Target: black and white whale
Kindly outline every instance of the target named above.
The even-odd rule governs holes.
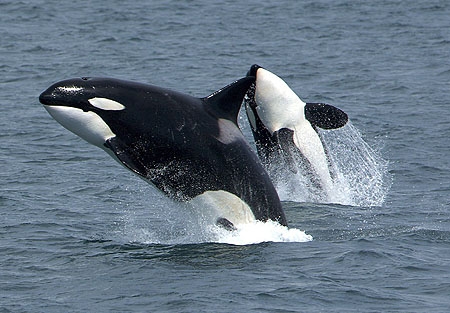
[[[39,99],[51,116],[66,128],[92,144],[103,149],[128,169],[151,183],[172,199],[180,201],[199,201],[210,204],[215,208],[214,219],[226,227],[256,219],[261,221],[272,220],[287,226],[287,222],[276,191],[267,173],[256,155],[251,149],[237,125],[237,117],[243,98],[249,87],[254,81],[254,77],[245,77],[223,88],[204,98],[198,98],[185,94],[151,85],[109,78],[76,78],[55,83],[40,95]]]
[[[306,164],[308,170],[313,173],[314,183],[319,185],[323,190],[328,191],[332,188],[333,183],[326,151],[320,137],[317,132],[317,128],[328,129],[340,128],[346,124],[348,120],[347,114],[333,106],[321,103],[305,103],[298,97],[280,77],[255,64],[246,75],[250,77],[255,77],[255,82],[250,88],[245,98],[246,111],[251,127],[259,157],[266,168],[270,171],[270,166],[275,163],[295,171],[295,163],[300,162]]]

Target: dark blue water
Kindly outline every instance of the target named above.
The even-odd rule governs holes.
[[[82,1],[0,1],[0,210],[0,312],[333,312],[446,312],[450,306],[450,150],[449,146],[450,128],[450,5],[448,1],[263,1],[220,1],[150,1],[143,3],[128,0],[93,3]],[[228,237],[204,227],[187,208],[172,203],[99,150],[64,129],[47,114],[36,97],[54,81],[79,76],[107,76],[155,84],[202,97],[244,75],[254,62],[281,76],[304,101],[332,103],[348,113],[352,124],[345,129],[324,135],[335,152],[334,161],[346,176],[346,186],[338,203],[321,203],[304,189],[279,186],[290,228],[284,230],[268,225]],[[242,120],[244,131],[251,142],[247,124]]]

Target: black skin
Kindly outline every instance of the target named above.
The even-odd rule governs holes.
[[[237,125],[237,117],[242,100],[248,88],[254,81],[254,77],[246,77],[205,98],[197,98],[184,94],[155,86],[108,78],[83,78],[64,81],[54,84],[41,94],[39,101],[45,105],[66,106],[79,108],[85,111],[93,111],[103,119],[116,136],[106,141],[104,145],[113,152],[127,168],[149,181],[171,198],[181,201],[187,201],[209,190],[223,190],[232,193],[248,204],[257,220],[265,221],[269,219],[287,226],[287,221],[274,186],[260,162],[245,140]],[[125,105],[125,110],[113,111],[103,110],[91,105],[88,100],[95,97],[107,98]],[[222,138],[218,124],[219,119],[233,122],[226,124],[225,131],[230,133],[233,140],[221,142],[218,138]],[[70,93],[65,90],[64,86],[75,86],[81,88],[80,91]],[[221,224],[231,228],[226,222],[221,220]]]

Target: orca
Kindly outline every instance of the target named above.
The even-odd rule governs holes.
[[[266,221],[270,219],[286,226],[287,222],[277,193],[267,173],[247,142],[238,126],[237,117],[245,94],[255,79],[250,76],[236,81],[204,98],[200,98],[152,85],[110,78],[85,77],[66,80],[55,83],[42,93],[39,99],[51,116],[63,126],[88,142],[103,149],[122,165],[156,187],[169,197],[177,201],[188,202],[192,201],[213,207],[216,211],[214,218],[217,224],[229,229],[233,229],[233,225],[254,220]]]
[[[255,77],[255,83],[251,85],[244,101],[247,116],[250,123],[258,154],[266,169],[271,172],[270,168],[273,164],[277,164],[296,172],[298,164],[304,164],[306,170],[312,174],[311,179],[313,183],[328,192],[333,184],[327,152],[318,133],[318,128],[327,129],[336,129],[344,126],[348,120],[347,114],[341,110],[328,104],[320,103],[304,103],[281,78],[260,66],[254,63],[247,74],[248,77]]]

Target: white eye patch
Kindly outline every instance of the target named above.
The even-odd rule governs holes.
[[[125,109],[125,106],[120,103],[110,99],[106,98],[99,98],[95,97],[88,100],[90,104],[100,109],[105,110],[117,111]]]

